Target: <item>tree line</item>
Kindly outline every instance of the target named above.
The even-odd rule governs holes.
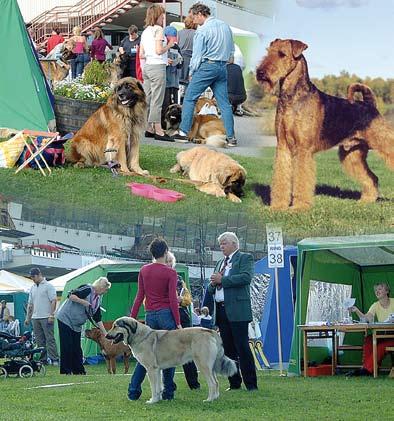
[[[320,79],[312,78],[312,82],[322,91],[328,94],[346,98],[348,86],[353,83],[363,83],[370,87],[376,96],[378,109],[383,115],[394,107],[394,79],[373,78],[367,77],[363,79],[354,74],[342,71],[339,76],[333,75],[327,75]],[[260,84],[257,83],[254,75],[251,71],[246,77],[245,83],[248,88],[249,100],[256,102],[264,109],[272,109],[276,107],[277,99],[277,95],[264,92]]]

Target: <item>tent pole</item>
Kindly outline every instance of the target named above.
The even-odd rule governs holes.
[[[278,342],[278,348],[279,362],[280,376],[283,376],[283,363],[282,359],[281,332],[280,319],[279,298],[279,290],[278,273],[278,269],[279,268],[275,267],[275,279],[276,301],[277,320]]]

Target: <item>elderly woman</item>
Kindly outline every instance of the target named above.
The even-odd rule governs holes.
[[[60,374],[86,374],[83,364],[83,355],[81,347],[81,333],[82,327],[87,320],[93,320],[104,334],[106,334],[106,330],[101,320],[101,312],[100,308],[102,297],[111,287],[111,284],[106,277],[101,277],[90,285],[83,285],[76,289],[69,292],[67,300],[60,307],[56,315],[58,322],[60,345]]]
[[[377,322],[384,322],[388,320],[394,312],[394,299],[390,297],[390,288],[388,284],[384,282],[374,285],[374,292],[379,301],[373,303],[366,314],[362,313],[356,306],[350,307],[349,310],[356,313],[361,320],[363,319],[371,323],[377,320]],[[363,364],[362,368],[351,372],[347,375],[356,376],[368,376],[373,374],[373,357],[372,336],[370,335],[365,337],[363,347]],[[394,339],[380,339],[377,344],[377,361],[379,365],[384,357],[386,347],[394,346]]]
[[[167,51],[175,45],[173,41],[167,43],[164,35],[163,26],[165,15],[165,9],[160,5],[153,4],[147,9],[145,21],[145,29],[141,35],[140,52],[139,51],[140,59],[145,61],[143,68],[144,91],[146,92],[148,107],[148,127],[144,136],[154,138],[161,141],[172,141],[174,140],[165,134],[161,125],[161,112],[164,99],[166,83],[166,67],[168,63]]]

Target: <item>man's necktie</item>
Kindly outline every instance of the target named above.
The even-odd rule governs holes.
[[[226,256],[224,260],[223,265],[219,273],[223,276],[225,272],[227,265],[229,261],[229,256]],[[219,291],[222,287],[221,283],[220,285],[217,285],[216,287]]]

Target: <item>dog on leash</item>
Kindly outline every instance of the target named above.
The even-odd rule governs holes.
[[[146,96],[141,83],[134,78],[128,77],[119,80],[116,84],[112,95],[108,98],[107,103],[103,105],[90,116],[83,126],[76,134],[72,140],[70,151],[67,157],[68,162],[74,163],[76,168],[92,167],[105,165],[109,157],[107,151],[112,149],[117,152],[110,159],[119,162],[121,174],[128,175],[135,173],[141,175],[149,175],[148,171],[141,169],[139,162],[139,142],[146,124],[146,113],[147,109]]]
[[[224,351],[221,338],[215,331],[203,328],[188,328],[173,330],[154,330],[130,317],[123,317],[116,320],[106,336],[116,344],[124,342],[131,347],[133,354],[140,364],[144,366],[147,372],[151,388],[152,396],[148,403],[152,404],[161,400],[161,370],[182,365],[193,360],[207,381],[209,390],[207,401],[213,401],[219,397],[219,384],[215,373],[227,376],[233,376],[237,371],[236,363],[224,355]]]
[[[85,336],[90,339],[96,342],[100,346],[101,352],[104,357],[106,361],[108,373],[111,374],[116,374],[116,357],[123,354],[124,366],[124,373],[127,374],[129,369],[129,360],[131,353],[130,347],[122,342],[116,343],[118,344],[113,344],[111,340],[107,339],[103,333],[97,328],[91,329],[85,329]]]
[[[351,100],[329,95],[319,90],[310,80],[306,61],[303,52],[308,46],[299,40],[285,40],[277,39],[270,44],[266,56],[258,67],[256,75],[257,80],[271,89],[279,82],[280,88],[276,117],[277,148],[271,192],[271,208],[278,210],[287,210],[291,205],[294,210],[310,208],[313,202],[316,180],[316,171],[314,159],[314,153],[338,146],[339,158],[345,171],[362,185],[361,201],[366,203],[375,202],[378,197],[378,179],[367,164],[368,150],[373,149],[383,158],[390,169],[394,169],[394,130],[377,110],[372,91],[364,85],[353,87],[349,93]],[[362,92],[363,101],[355,101],[353,97],[355,91]]]

